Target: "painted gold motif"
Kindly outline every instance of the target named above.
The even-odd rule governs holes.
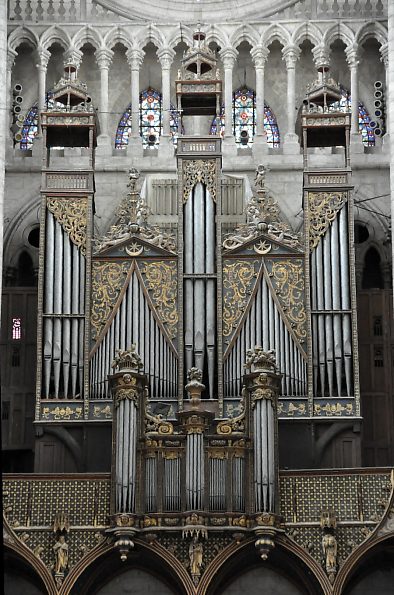
[[[86,234],[87,218],[88,202],[87,198],[74,199],[56,198],[47,198],[47,209],[53,214],[55,218],[69,236],[71,241],[80,249],[84,255],[86,252]]]
[[[347,198],[346,192],[308,192],[309,218],[309,223],[308,225],[310,241],[310,249],[313,250],[318,244],[320,240],[335,219],[338,213],[346,202]]]
[[[206,160],[199,159],[195,160],[183,160],[183,202],[186,203],[193,188],[196,184],[200,182],[206,185],[207,189],[210,193],[215,203],[216,201],[216,181],[217,175],[216,160],[210,159]]]
[[[272,267],[270,272],[270,276],[275,290],[282,307],[297,338],[301,342],[305,340],[306,336],[306,330],[305,326],[306,320],[306,315],[304,303],[304,273],[303,264],[301,259],[278,260],[272,263]]]
[[[336,416],[349,415],[353,415],[353,404],[351,403],[342,404],[337,402],[338,403],[330,403],[328,402],[324,405],[318,403],[314,405],[314,415]]]
[[[149,292],[157,313],[161,321],[165,327],[169,336],[173,339],[177,334],[178,314],[176,305],[177,287],[177,266],[175,261],[168,262],[157,261],[155,262],[146,262],[141,270],[144,277],[144,281]]]
[[[93,296],[91,318],[92,332],[92,338],[96,340],[106,323],[112,311],[116,301],[125,282],[126,276],[130,266],[130,262],[103,262],[93,261],[92,288],[92,294]]]
[[[228,338],[235,330],[241,317],[245,310],[257,276],[255,268],[258,263],[257,261],[251,262],[240,262],[230,263],[228,260],[223,267],[223,285],[224,289],[223,306],[223,335]]]
[[[81,419],[83,414],[82,407],[72,408],[68,406],[61,407],[57,406],[53,409],[44,407],[42,413],[42,419],[49,419],[60,420]]]

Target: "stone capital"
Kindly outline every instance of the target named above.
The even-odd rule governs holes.
[[[158,59],[161,65],[162,69],[166,69],[168,70],[170,69],[176,54],[174,50],[172,48],[168,47],[162,47],[164,48],[160,48],[157,52]]]
[[[39,46],[37,49],[38,62],[35,66],[40,70],[46,70],[51,56],[51,52],[45,48]]]
[[[142,49],[136,48],[129,48],[131,49],[127,50],[126,55],[127,61],[132,71],[133,70],[139,70],[144,58],[145,54]]]
[[[350,69],[356,68],[359,63],[360,54],[359,53],[359,48],[357,44],[352,44],[351,46],[347,46],[345,50],[346,59]]]
[[[286,64],[286,68],[289,69],[294,68],[297,61],[299,57],[301,52],[300,48],[296,45],[288,45],[282,49],[282,58],[285,62]]]
[[[227,47],[222,49],[219,54],[223,64],[225,70],[228,69],[233,69],[233,68],[235,64],[238,53],[236,49],[231,47]]]
[[[95,55],[96,61],[98,66],[100,70],[103,69],[109,69],[109,68],[111,64],[114,52],[111,50],[107,48],[100,48],[96,50]]]
[[[389,52],[388,43],[385,43],[380,46],[381,61],[384,63],[385,68],[387,69],[389,65]]]
[[[7,51],[7,70],[10,71],[11,71],[15,61],[15,59],[18,54],[18,52],[11,48],[8,48]]]
[[[330,62],[330,56],[331,52],[329,47],[323,44],[317,45],[312,48],[312,53],[315,64],[317,68],[325,66],[329,66]]]
[[[76,48],[72,48],[74,47],[68,49],[65,53],[64,58],[64,64],[70,63],[70,62],[76,66],[78,69],[82,61],[83,55],[81,51]]]
[[[264,68],[266,60],[267,60],[269,53],[268,49],[261,46],[257,46],[253,48],[252,49],[250,53],[254,64],[254,65],[256,69],[260,69]]]

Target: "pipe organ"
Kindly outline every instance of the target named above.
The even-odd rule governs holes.
[[[74,77],[75,67],[68,67],[68,75],[55,89],[53,110],[41,114],[45,154],[43,171],[40,264],[40,308],[36,422],[91,425],[113,423],[113,487],[112,510],[118,538],[125,529],[129,543],[139,527],[161,529],[164,512],[169,526],[176,527],[181,515],[188,535],[205,535],[203,515],[215,519],[215,515],[234,513],[233,525],[255,531],[262,558],[278,525],[278,419],[318,421],[357,418],[359,413],[351,185],[348,159],[349,114],[337,114],[331,104],[340,92],[322,77],[308,96],[302,115],[304,158],[304,234],[295,233],[284,220],[279,206],[266,187],[266,166],[258,165],[251,194],[245,201],[242,182],[221,175],[221,138],[179,136],[177,148],[177,180],[146,178],[140,191],[140,171],[130,168],[128,190],[118,204],[115,222],[103,236],[92,238],[92,225],[95,122],[85,87]],[[46,151],[61,141],[66,146],[83,146],[88,159],[83,170],[59,172],[52,167]],[[335,171],[315,171],[309,165],[309,147],[344,142],[346,165]],[[204,54],[199,44],[185,60],[195,60],[201,73]],[[195,93],[204,93],[204,85],[195,86]],[[179,86],[179,101],[186,88],[183,84]]]

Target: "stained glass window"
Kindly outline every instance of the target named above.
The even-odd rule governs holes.
[[[24,120],[23,125],[20,132],[22,136],[19,146],[20,150],[27,150],[32,148],[33,143],[34,139],[37,134],[38,130],[38,105],[36,102],[30,109]],[[52,108],[56,105],[52,98],[52,93],[50,90],[46,95],[46,107]],[[59,103],[58,105],[64,108],[63,104]]]
[[[237,143],[241,143],[242,131],[248,132],[248,141],[247,146],[251,146],[256,127],[255,115],[256,117],[256,108],[255,91],[244,86],[233,93],[233,133]],[[280,136],[275,115],[269,106],[265,103],[264,112],[264,128],[267,135],[267,144],[273,148],[279,147],[280,143]],[[225,124],[224,111],[224,106],[222,108],[219,125],[219,134],[223,137]],[[218,124],[216,116],[211,124],[211,134],[218,134]]]
[[[363,103],[359,101],[359,106],[358,110],[359,116],[359,130],[362,136],[362,141],[364,145],[369,146],[375,146],[375,135],[373,129],[370,125],[371,119]],[[350,92],[345,89],[346,88],[341,87],[342,96],[341,100],[333,104],[332,103],[332,108],[336,108],[345,111],[349,111],[351,108],[351,97]]]
[[[144,148],[157,146],[159,143],[159,138],[162,133],[162,98],[161,93],[149,87],[140,94],[139,120],[140,128],[140,134]],[[131,103],[122,116],[117,129],[115,140],[115,148],[122,148],[127,146],[130,132],[131,132],[132,110]],[[175,145],[177,141],[178,125],[178,117],[175,109],[171,104],[170,109],[170,128],[174,143]]]

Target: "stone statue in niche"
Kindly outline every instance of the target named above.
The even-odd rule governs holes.
[[[203,545],[199,542],[197,537],[194,537],[189,546],[189,550],[190,570],[192,577],[199,577],[201,574],[201,570],[203,558]]]
[[[65,535],[60,535],[53,548],[55,555],[55,562],[54,569],[56,574],[63,574],[67,570],[68,564],[68,545],[65,539]]]
[[[328,575],[331,582],[335,581],[334,580],[337,568],[337,541],[334,535],[330,533],[324,533],[322,540],[322,546],[323,552],[325,556],[325,561],[326,571]]]

